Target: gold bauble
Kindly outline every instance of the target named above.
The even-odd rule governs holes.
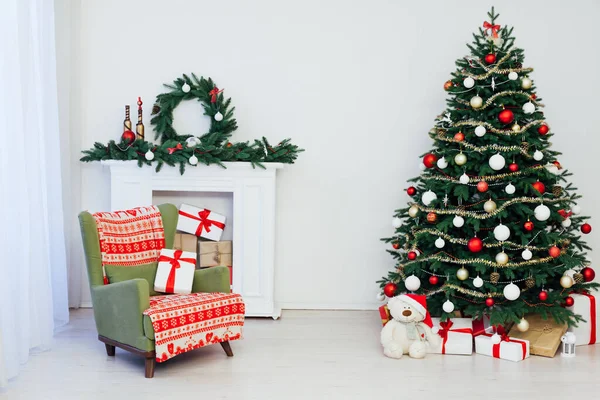
[[[475,96],[470,99],[470,105],[471,105],[473,109],[477,109],[481,108],[483,104],[483,100],[482,98],[478,96]]]
[[[495,285],[496,284],[498,283],[500,278],[500,274],[497,272],[492,272],[490,275],[490,282]]]
[[[574,282],[572,278],[566,275],[563,275],[560,279],[560,284],[563,288],[567,289],[573,286]]]
[[[461,152],[457,154],[454,159],[455,163],[459,166],[461,166],[467,163],[467,159],[466,155]]]
[[[512,131],[517,132],[519,132],[521,130],[521,126],[517,123],[515,123],[512,127]]]
[[[414,218],[418,215],[419,211],[419,208],[415,205],[414,205],[409,208],[408,213],[410,217]]]
[[[531,88],[532,87],[532,83],[531,79],[525,77],[521,80],[521,84],[522,88],[526,90]]]
[[[495,258],[496,262],[501,265],[504,265],[508,263],[509,259],[508,255],[504,252],[501,252],[497,254]]]
[[[469,274],[468,270],[463,267],[461,267],[457,272],[456,274],[458,279],[462,281],[468,279]]]
[[[497,207],[496,203],[492,200],[491,199],[485,202],[483,207],[485,211],[489,213],[493,213],[496,209]]]
[[[521,318],[521,319],[518,324],[517,322],[516,328],[521,332],[525,332],[528,331],[529,327],[529,323],[525,318]]]

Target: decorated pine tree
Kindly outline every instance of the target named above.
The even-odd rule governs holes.
[[[542,101],[530,76],[534,69],[524,65],[524,51],[514,46],[513,28],[499,26],[493,7],[488,19],[474,36],[469,55],[456,60],[456,70],[444,85],[448,96],[446,109],[436,120],[435,127],[428,133],[433,140],[433,148],[422,156],[421,175],[411,180],[407,192],[411,199],[406,208],[396,210],[393,220],[394,235],[385,239],[396,262],[394,269],[379,282],[382,292],[389,297],[408,291],[427,295],[430,312],[445,319],[455,311],[477,318],[486,313],[494,325],[519,321],[530,313],[572,324],[582,319],[566,307],[573,304],[572,292],[588,290],[597,286],[585,252],[589,249],[580,236],[592,231],[576,202],[580,197],[567,179],[571,174],[558,162],[559,153],[552,149],[550,140],[554,133],[544,113]]]

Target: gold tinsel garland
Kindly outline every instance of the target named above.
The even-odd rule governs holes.
[[[505,264],[500,264],[484,259],[479,258],[467,259],[460,259],[447,257],[443,257],[436,255],[432,255],[419,258],[418,260],[408,261],[407,263],[398,265],[396,269],[403,269],[407,266],[416,263],[424,262],[432,260],[453,264],[465,265],[470,264],[482,264],[494,268],[505,268],[514,269],[547,263],[555,259],[550,256],[516,263],[514,262],[509,262]],[[566,251],[564,248],[562,252]]]
[[[503,96],[510,95],[508,96],[520,95],[524,96],[530,99],[530,101],[539,107],[544,107],[544,105],[535,101],[535,99],[532,99],[530,94],[526,92],[520,91],[515,91],[509,90],[507,91],[499,92],[488,98],[482,106],[477,109],[479,110],[483,110],[490,106],[496,98]],[[461,99],[456,99],[457,102],[466,105],[470,105],[469,101]]]
[[[477,126],[481,125],[485,127],[489,132],[510,136],[523,134],[529,128],[532,126],[544,124],[546,122],[542,120],[536,120],[532,121],[521,127],[521,129],[517,131],[513,131],[512,129],[505,130],[501,130],[496,128],[491,124],[487,122],[481,121],[469,120],[464,121],[459,121],[451,125],[452,127],[469,126]]]
[[[481,67],[487,71],[485,74],[475,75],[470,74],[465,72],[461,72],[461,76],[470,77],[476,80],[482,80],[486,79],[494,73],[501,74],[508,74],[511,72],[532,72],[534,68],[519,68],[499,69],[499,65],[505,62],[511,56],[511,51],[508,51],[505,56],[504,56],[497,62],[495,66],[490,69],[486,66],[482,64],[478,58],[477,62]]]
[[[477,146],[467,142],[463,141],[459,141],[455,139],[440,135],[438,135],[438,139],[450,143],[454,143],[459,144],[464,147],[472,151],[476,152],[481,153],[491,150],[499,152],[519,151],[524,157],[529,158],[533,158],[523,146],[503,146],[496,144],[487,145],[483,146]]]
[[[469,183],[475,183],[481,181],[491,182],[499,180],[503,180],[507,178],[511,178],[526,174],[531,171],[544,168],[541,164],[515,172],[484,176],[469,176]],[[453,182],[458,183],[459,179],[450,176],[432,175],[430,176],[423,176],[422,179],[425,180],[433,180]]]

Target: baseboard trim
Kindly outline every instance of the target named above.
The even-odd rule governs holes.
[[[93,308],[91,301],[89,302],[83,302],[80,304],[80,308]]]
[[[376,310],[384,303],[315,303],[293,302],[277,302],[277,304],[281,309],[308,310],[358,310]]]

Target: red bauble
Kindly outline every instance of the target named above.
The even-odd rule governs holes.
[[[429,277],[429,283],[432,285],[437,285],[439,281],[439,278],[437,276],[433,276],[433,275]]]
[[[560,257],[561,251],[557,246],[553,246],[549,248],[549,255],[554,258]]]
[[[384,286],[384,294],[388,297],[392,297],[394,296],[397,289],[397,285],[393,283],[390,282]]]
[[[544,194],[545,190],[545,186],[542,182],[536,181],[536,182],[532,184],[532,187],[541,194]]]
[[[581,275],[582,273],[585,282],[591,282],[595,277],[595,272],[592,268],[588,267],[586,267],[581,270]]]
[[[494,306],[495,302],[493,298],[489,297],[487,299],[486,297],[485,303],[487,307],[491,307]]]
[[[427,221],[431,223],[435,223],[437,220],[437,214],[434,212],[429,212],[426,217]]]
[[[540,301],[546,301],[548,298],[548,292],[543,290],[539,293],[539,297],[538,295]]]
[[[394,243],[393,242],[392,247],[397,250],[397,248],[398,250],[400,246],[399,243]]]
[[[520,169],[519,168],[518,164],[514,163],[509,164],[509,167],[508,167],[511,172],[516,172]]]
[[[528,221],[525,222],[523,226],[525,230],[530,232],[531,231],[534,229],[534,224],[533,222],[528,220]]]
[[[407,256],[409,260],[415,260],[417,257],[417,253],[415,251],[412,251],[408,252]]]
[[[570,307],[574,305],[574,300],[571,296],[567,296],[565,299],[564,304],[565,306]]]
[[[488,186],[487,182],[483,181],[479,181],[477,185],[477,190],[482,193],[487,191],[489,186]]]
[[[496,59],[496,55],[492,53],[485,55],[484,59],[487,64],[491,64],[495,63]]]
[[[537,97],[535,93],[533,93],[530,95],[531,99],[534,99],[534,101]]]
[[[512,111],[507,109],[503,109],[498,115],[498,120],[502,123],[504,124],[508,124],[514,121],[514,115]]]
[[[433,168],[436,164],[438,158],[434,154],[430,153],[426,155],[425,155],[423,159],[423,164],[428,168]]]
[[[581,232],[585,234],[589,234],[592,230],[591,224],[585,223],[581,226]]]
[[[465,137],[464,133],[460,132],[458,132],[454,135],[454,139],[457,141],[462,141],[466,138]]]
[[[539,134],[544,135],[545,135],[549,132],[549,128],[548,126],[544,124],[545,125],[540,125],[537,130]]]
[[[414,196],[417,192],[416,188],[412,186],[407,189],[407,194],[411,196]]]
[[[136,136],[135,133],[130,130],[127,130],[122,134],[121,139],[128,144],[133,143],[131,142],[135,141]]]
[[[483,248],[483,242],[480,238],[476,237],[473,237],[468,241],[468,245],[467,245],[470,251],[474,253],[480,252]]]
[[[448,91],[453,85],[453,82],[450,80],[449,80],[444,83],[444,90]]]

